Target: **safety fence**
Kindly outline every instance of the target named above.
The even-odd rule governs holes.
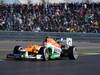
[[[0,32],[0,40],[34,40],[39,41],[43,39],[44,37],[49,36],[59,39],[60,38],[69,38],[69,37],[73,39],[73,41],[82,42],[96,42],[100,43],[100,33],[74,33],[60,32]]]

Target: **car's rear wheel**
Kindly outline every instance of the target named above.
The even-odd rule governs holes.
[[[76,47],[72,46],[70,47],[69,47],[68,51],[68,55],[69,59],[74,60],[78,59],[79,55],[78,50]]]

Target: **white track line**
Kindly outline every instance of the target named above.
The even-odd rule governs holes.
[[[0,59],[0,62],[5,60]]]
[[[79,54],[80,56],[89,55],[100,55],[100,53],[83,53]]]

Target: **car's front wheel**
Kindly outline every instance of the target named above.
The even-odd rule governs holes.
[[[44,48],[43,54],[43,58],[45,61],[49,60],[50,56],[50,52],[49,48]]]
[[[19,45],[17,46],[15,46],[13,52],[13,54],[20,54],[22,49],[23,49],[23,47]]]
[[[41,54],[42,54],[43,61],[45,61],[49,60],[49,58],[50,52],[48,48],[42,47],[39,52]]]

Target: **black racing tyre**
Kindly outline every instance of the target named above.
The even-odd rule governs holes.
[[[42,55],[43,61],[45,61],[49,60],[49,56],[50,52],[48,48],[43,47],[39,50],[42,52],[40,52]]]
[[[49,48],[44,48],[44,54],[43,52],[44,59],[45,61],[49,60],[50,56],[49,58],[50,51]]]
[[[13,54],[20,54],[21,52],[20,51],[23,47],[19,45],[17,46],[15,46],[13,52]]]
[[[74,60],[78,59],[79,56],[77,48],[73,46],[70,46],[68,50],[68,56],[70,60]]]

